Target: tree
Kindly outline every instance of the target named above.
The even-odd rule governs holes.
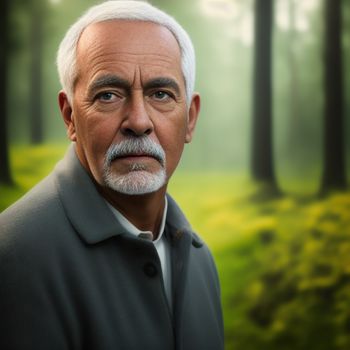
[[[259,0],[255,0],[255,25],[254,29],[255,37],[254,51],[253,84],[253,110],[252,133],[252,147],[251,172],[254,179],[268,186],[269,190],[276,193],[278,192],[274,171],[273,152],[273,134],[272,111],[272,35],[273,9],[273,0],[269,0],[263,1]]]
[[[341,0],[325,0],[324,12],[325,24],[324,51],[324,67],[325,71],[324,88],[325,97],[324,120],[324,134],[323,159],[324,160],[322,181],[320,191],[323,195],[332,190],[342,190],[346,188],[346,176],[344,150],[344,124],[343,107],[344,103],[343,90],[342,56],[341,41],[342,26],[341,9]]]
[[[288,43],[288,65],[290,70],[289,85],[290,102],[289,107],[289,124],[288,137],[287,144],[288,148],[295,146],[295,139],[299,132],[300,125],[299,86],[299,76],[297,59],[296,54],[297,35],[296,26],[296,5],[295,0],[289,0],[288,5],[289,22]]]
[[[42,100],[42,81],[43,39],[43,15],[46,5],[44,1],[38,0],[33,0],[30,6],[31,14],[31,66],[30,107],[30,137],[31,143],[36,144],[43,142],[43,123]]]
[[[7,64],[8,42],[8,29],[9,11],[8,0],[1,0],[0,3],[0,69],[0,182],[8,184],[12,184],[12,179],[10,169],[9,158],[7,126],[7,73],[8,69]]]

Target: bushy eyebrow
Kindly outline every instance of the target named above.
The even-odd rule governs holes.
[[[94,81],[91,84],[88,89],[90,94],[93,94],[95,91],[101,89],[99,88],[112,87],[121,88],[127,91],[131,91],[131,85],[129,81],[120,77],[116,75],[112,75],[108,74],[109,75],[104,75],[99,77]],[[143,89],[145,90],[166,88],[170,88],[174,90],[177,95],[180,95],[180,88],[178,84],[174,79],[166,77],[158,77],[150,80],[145,83]]]
[[[165,77],[158,77],[160,78],[155,78],[145,83],[144,88],[146,90],[150,89],[165,88],[169,88],[173,89],[176,93],[178,95],[180,95],[180,88],[177,82],[173,79]]]
[[[92,93],[97,90],[101,88],[108,87],[114,87],[121,88],[126,90],[130,90],[130,84],[127,80],[122,78],[115,75],[103,75],[93,81],[89,87],[89,92]]]

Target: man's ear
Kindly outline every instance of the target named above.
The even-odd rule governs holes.
[[[185,140],[186,143],[190,143],[192,139],[200,111],[200,96],[198,93],[194,93],[192,97],[190,106],[188,114],[188,119],[187,130]]]
[[[72,141],[76,141],[76,133],[74,121],[72,108],[68,100],[67,94],[63,91],[60,91],[58,96],[58,100],[61,113],[62,116],[65,124],[66,125],[67,133],[68,138]]]

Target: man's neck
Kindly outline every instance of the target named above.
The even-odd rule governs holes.
[[[143,195],[127,195],[117,192],[105,187],[98,186],[98,190],[103,197],[116,209],[132,223],[137,228],[142,231],[151,231],[154,235],[154,239],[157,238],[163,215],[165,203],[166,186],[165,186],[156,192]]]

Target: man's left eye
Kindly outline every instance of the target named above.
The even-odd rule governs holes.
[[[164,91],[158,91],[153,94],[153,97],[158,100],[165,100],[171,97],[170,94]]]

